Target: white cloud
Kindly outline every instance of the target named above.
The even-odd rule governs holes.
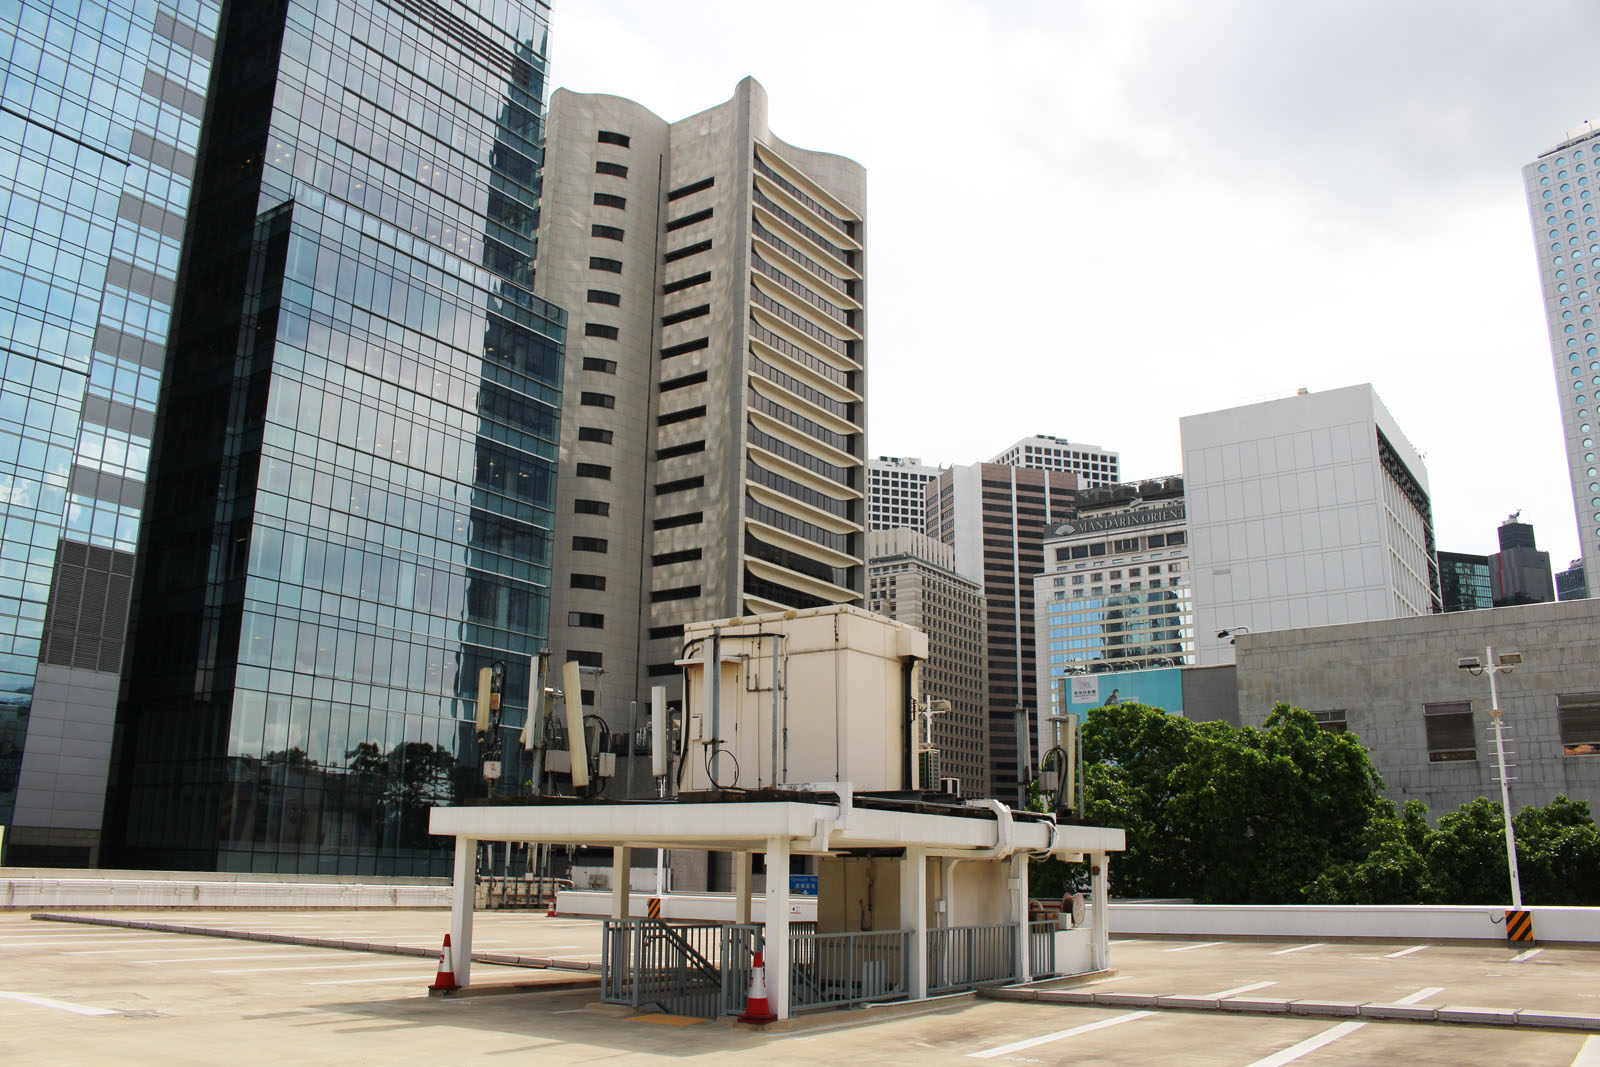
[[[870,449],[937,462],[974,462],[1033,432],[1060,434],[1120,450],[1132,478],[1179,470],[1178,416],[1288,392],[1371,381],[1428,462],[1441,548],[1491,552],[1499,520],[1520,506],[1559,568],[1576,553],[1576,536],[1520,166],[1590,115],[1592,66],[1579,55],[1600,29],[1600,7],[1578,0],[1509,8],[1483,0],[1150,2],[816,2],[806,5],[556,0],[552,15],[552,85],[628,96],[672,120],[726,100],[739,78],[753,74],[769,91],[773,130],[791,143],[855,157],[870,169]]]

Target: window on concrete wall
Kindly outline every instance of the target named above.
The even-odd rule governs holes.
[[[1559,728],[1564,755],[1572,756],[1587,755],[1600,755],[1600,693],[1562,694],[1558,696],[1558,712]]]
[[[1452,702],[1424,705],[1424,720],[1430,762],[1476,760],[1476,731],[1470,702]]]
[[[1346,733],[1348,728],[1347,719],[1347,713],[1345,709],[1333,709],[1335,710],[1316,711],[1312,713],[1323,731],[1331,733]]]

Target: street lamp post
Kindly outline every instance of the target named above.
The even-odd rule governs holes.
[[[1496,674],[1509,673],[1523,661],[1520,653],[1505,653],[1496,661],[1492,647],[1486,647],[1484,660],[1481,664],[1474,656],[1458,660],[1458,667],[1476,676],[1488,672],[1491,697],[1490,715],[1493,722],[1510,882],[1513,909],[1521,909],[1522,903],[1518,865],[1511,810],[1509,800],[1509,783],[1505,753],[1503,711],[1499,704]]]

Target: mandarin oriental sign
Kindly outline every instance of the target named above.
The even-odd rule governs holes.
[[[1184,504],[1179,503],[1162,507],[1126,512],[1116,514],[1081,518],[1048,526],[1048,536],[1061,537],[1095,533],[1183,521],[1186,514]]]

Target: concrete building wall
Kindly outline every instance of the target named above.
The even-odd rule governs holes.
[[[1498,798],[1489,715],[1489,679],[1456,668],[1458,658],[1484,655],[1485,647],[1522,653],[1525,662],[1497,680],[1514,756],[1512,808],[1547,803],[1559,792],[1600,806],[1600,743],[1581,753],[1565,754],[1584,745],[1570,722],[1565,745],[1558,707],[1562,699],[1600,695],[1600,606],[1588,599],[1239,636],[1236,648],[1239,719],[1246,725],[1260,725],[1278,700],[1316,712],[1342,711],[1349,730],[1360,735],[1395,802],[1421,798],[1435,817],[1481,795]],[[1470,704],[1476,746],[1474,759],[1430,760],[1424,710],[1427,705]]]
[[[932,738],[940,753],[940,776],[960,779],[962,797],[989,797],[988,738],[984,680],[986,675],[985,602],[980,585],[954,572],[954,548],[910,529],[868,532],[868,609],[923,630],[928,636],[930,656],[922,668],[921,690],[926,697],[950,700],[951,711],[932,718]]]
[[[990,788],[998,798],[1021,805],[1024,779],[1030,777],[1038,739],[1032,725],[1037,714],[1034,579],[1044,567],[1043,540],[1048,523],[1066,520],[1075,509],[1079,482],[1074,473],[991,464],[953,467],[928,484],[929,535],[955,547],[957,572],[982,582],[985,599]]]
[[[864,594],[866,325],[865,171],[852,161],[787,145],[767,125],[767,94],[746,78],[727,102],[670,124],[629,100],[557,91],[552,98],[539,267],[541,294],[572,309],[552,596],[552,651],[601,668],[602,700],[594,708],[616,729],[627,726],[629,701],[648,702],[650,685],[665,685],[677,699],[684,627],[693,621],[861,600]],[[589,290],[615,294],[598,305]]]
[[[1185,417],[1180,421],[1191,545],[1198,662],[1203,665],[1229,661],[1232,647],[1217,632],[1242,627],[1257,632],[1390,618],[1431,612],[1438,599],[1427,477],[1421,458],[1368,384]]]
[[[655,502],[648,490],[656,382],[657,263],[664,196],[661,180],[669,150],[668,125],[639,105],[622,98],[555,91],[547,121],[547,160],[539,239],[538,292],[569,312],[557,499],[550,625],[551,660],[558,665],[572,658],[604,670],[602,688],[607,706],[636,699],[642,615],[639,594],[646,542],[637,532],[649,528]],[[621,265],[619,271],[591,267],[592,258]],[[627,168],[626,176],[598,171],[600,165]]]

